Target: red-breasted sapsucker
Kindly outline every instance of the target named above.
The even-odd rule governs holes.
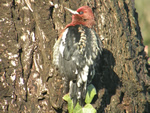
[[[68,83],[68,91],[75,106],[78,100],[80,104],[84,106],[84,102],[87,90],[87,87],[91,82],[95,74],[95,66],[101,62],[99,62],[102,49],[102,44],[100,39],[92,27],[95,24],[94,15],[91,8],[87,6],[82,6],[76,11],[66,8],[66,9],[72,13],[72,22],[66,26],[56,42],[53,49],[53,63],[58,69],[60,73],[61,74],[65,76],[66,80]]]

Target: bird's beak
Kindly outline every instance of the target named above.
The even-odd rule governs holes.
[[[68,8],[65,7],[63,7],[71,13],[75,15],[76,14],[80,14],[76,11],[74,11]]]

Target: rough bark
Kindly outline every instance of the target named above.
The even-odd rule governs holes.
[[[134,6],[134,1],[128,0],[53,0],[54,5],[51,4],[49,0],[26,0],[26,2],[23,0],[1,0],[0,3],[0,77],[0,112],[67,112],[66,102],[62,101],[63,92],[65,89],[64,81],[57,71],[52,65],[52,51],[54,43],[62,29],[71,21],[71,14],[64,10],[64,6],[75,10],[81,6],[85,5],[89,5],[93,10],[97,24],[96,24],[95,28],[99,36],[103,41],[104,48],[101,67],[97,71],[93,84],[96,86],[97,94],[92,103],[97,110],[98,113],[106,112],[107,113],[127,113],[125,112],[134,113],[150,113],[150,73],[147,67],[142,38],[138,21],[138,15],[135,11]],[[33,12],[30,10],[28,5],[31,5]]]

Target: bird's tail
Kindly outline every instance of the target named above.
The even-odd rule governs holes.
[[[78,87],[76,81],[70,81],[69,86],[69,92],[70,96],[73,101],[74,108],[76,105],[78,101],[80,105],[83,106],[84,106],[85,102],[85,98],[86,90],[84,87],[84,85],[80,85],[82,86]]]

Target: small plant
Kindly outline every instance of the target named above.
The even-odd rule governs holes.
[[[63,99],[68,102],[68,109],[69,113],[96,113],[96,109],[89,103],[91,103],[93,99],[96,94],[96,90],[94,86],[91,84],[90,84],[87,89],[87,92],[85,100],[86,105],[83,107],[80,106],[78,102],[74,108],[73,107],[73,102],[70,97],[69,93],[63,96]]]

